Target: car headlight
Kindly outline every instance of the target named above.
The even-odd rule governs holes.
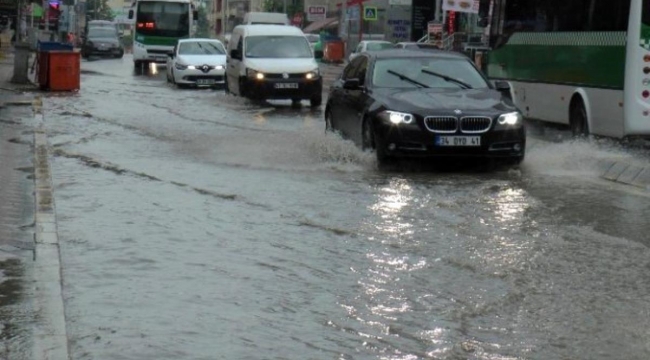
[[[305,76],[306,79],[309,80],[317,79],[319,76],[319,71],[317,68],[316,70],[306,73]]]
[[[265,75],[261,72],[251,69],[247,69],[247,75],[250,79],[251,78],[259,80],[263,80],[265,77]]]
[[[188,66],[180,63],[175,63],[175,68],[178,70],[184,70],[188,69]]]
[[[226,68],[222,65],[216,65],[215,68],[215,70],[223,70]]]
[[[409,124],[413,122],[414,118],[413,114],[394,111],[387,110],[382,113],[382,115],[386,118],[393,124],[399,125],[400,124]]]
[[[523,120],[521,113],[517,112],[510,112],[512,113],[508,113],[500,115],[497,121],[499,125],[511,125],[509,126],[517,125],[521,124]]]
[[[188,65],[187,68],[191,70],[195,70],[196,68],[196,66],[190,65]]]

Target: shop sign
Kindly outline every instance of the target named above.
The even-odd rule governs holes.
[[[467,13],[473,13],[478,14],[479,10],[480,0],[443,0],[443,5],[442,9],[445,11],[453,11]]]

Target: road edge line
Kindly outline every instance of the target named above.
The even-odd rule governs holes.
[[[34,119],[34,171],[35,193],[35,224],[34,239],[35,243],[34,260],[34,305],[36,317],[36,323],[33,334],[33,352],[32,356],[34,360],[70,360],[69,351],[69,343],[67,334],[63,296],[63,284],[59,242],[49,157],[49,147],[45,129],[41,98],[37,97],[32,104]]]

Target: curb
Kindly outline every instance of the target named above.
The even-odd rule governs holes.
[[[650,164],[644,163],[631,163],[626,161],[616,160],[595,160],[589,165],[594,168],[599,178],[607,181],[630,186],[650,192]],[[529,136],[527,140],[527,150],[533,149],[543,144],[547,145],[554,143]]]
[[[36,201],[35,222],[35,260],[34,273],[35,283],[34,294],[35,298],[34,305],[38,320],[34,329],[33,354],[33,360],[70,360],[62,291],[62,272],[53,193],[49,160],[49,149],[45,130],[41,99],[37,98],[33,103],[34,117],[36,126],[34,140],[35,197]]]
[[[650,166],[643,164],[631,164],[623,161],[601,160],[596,163],[599,176],[603,179],[618,183],[632,186],[649,191],[650,189]]]

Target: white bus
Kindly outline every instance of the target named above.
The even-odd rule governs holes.
[[[630,136],[650,136],[650,0],[495,0],[491,25],[492,49],[488,56],[487,71],[489,78],[509,81],[513,100],[528,118],[569,125],[575,135],[593,134],[620,138]]]
[[[193,22],[198,16],[194,6],[191,0],[137,0],[129,12],[129,19],[134,19],[133,54],[134,66],[138,68],[152,62],[165,63],[168,56],[172,51],[178,39],[193,37]]]

